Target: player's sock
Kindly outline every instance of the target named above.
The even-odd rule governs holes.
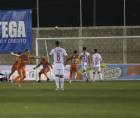
[[[76,80],[78,75],[76,71],[75,76],[75,78]]]
[[[86,72],[84,72],[83,75],[83,80],[86,80]]]
[[[85,72],[85,79],[87,83],[89,81],[88,74],[89,73]]]
[[[99,76],[100,80],[103,80],[102,73],[99,73]]]
[[[21,78],[19,77],[17,78],[16,79],[16,85],[19,87],[21,87]]]
[[[90,76],[88,72],[87,73],[87,81],[90,81]]]
[[[55,77],[56,89],[56,90],[59,89],[59,77]]]
[[[64,78],[60,78],[60,86],[61,90],[64,90]]]
[[[93,72],[93,81],[95,81],[95,74],[97,73]]]
[[[47,76],[47,81],[51,81],[50,80]]]
[[[99,74],[95,73],[93,75],[94,80],[93,78],[93,82],[94,81],[98,80],[98,75]]]
[[[40,83],[42,81],[40,79],[36,82]]]
[[[69,81],[70,85],[71,83],[71,78]]]

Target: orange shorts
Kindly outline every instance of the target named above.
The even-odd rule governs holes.
[[[74,73],[74,75],[78,73],[77,68],[77,64],[70,64],[70,79],[72,79],[72,73]]]
[[[42,68],[44,69],[41,69],[40,73],[39,71],[40,74],[44,73],[48,73],[50,70],[50,68]]]
[[[23,80],[26,76],[26,72],[25,67],[21,67],[21,69],[20,67],[18,71],[20,76]]]

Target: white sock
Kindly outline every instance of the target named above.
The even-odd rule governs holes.
[[[83,80],[86,80],[86,72],[84,72],[83,75]]]
[[[60,78],[60,85],[61,89],[64,89],[64,78]]]
[[[77,73],[75,73],[75,81],[77,78]]]
[[[99,76],[100,80],[103,80],[102,75],[102,73],[99,73]]]
[[[86,78],[84,79],[88,80],[89,79],[87,71],[85,75]]]
[[[59,89],[59,77],[55,77],[56,88]]]
[[[98,80],[98,74],[96,72],[94,75],[94,80]]]

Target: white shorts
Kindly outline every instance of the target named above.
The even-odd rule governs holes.
[[[87,63],[83,63],[82,66],[83,70],[85,70],[86,71],[88,67],[88,64]]]
[[[57,75],[64,75],[64,64],[62,63],[55,63],[54,66],[54,74]]]
[[[98,67],[93,67],[93,71],[94,73],[99,72],[101,72],[101,67],[100,66]]]
[[[55,69],[54,72],[55,75],[64,75],[64,69]]]
[[[62,70],[60,69],[64,70],[64,64],[62,63],[54,63],[54,71],[56,69],[60,70],[58,69]]]

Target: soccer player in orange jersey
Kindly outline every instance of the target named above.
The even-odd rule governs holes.
[[[34,58],[31,54],[30,56],[28,49],[26,49],[23,53],[19,55],[20,54],[12,54],[18,57],[19,64],[17,69],[18,73],[18,75],[15,79],[17,84],[19,85],[17,86],[21,86],[21,82],[25,79],[26,75],[25,65],[26,67],[26,65],[29,61],[29,59]]]
[[[73,54],[65,61],[71,60],[70,69],[70,78],[69,76],[70,80],[69,83],[71,83],[72,77],[72,73],[74,73],[75,80],[77,77],[78,73],[77,69],[79,61],[79,55],[76,49],[75,51],[74,49]]]
[[[21,61],[19,66],[20,78],[20,82],[21,82],[25,79],[26,75],[26,69],[25,69],[27,62],[28,64],[30,59],[35,59],[36,57],[30,54],[28,49],[26,49],[23,54],[20,55],[20,57]]]
[[[19,56],[17,56],[14,63],[13,64],[11,68],[11,73],[9,75],[9,81],[11,76],[16,70],[18,73],[18,68],[20,64],[20,60]],[[12,55],[14,54],[12,53],[11,53]],[[20,53],[17,54],[20,55]]]
[[[46,77],[48,82],[49,80],[49,79],[47,75],[47,74],[50,70],[50,67],[52,70],[52,65],[47,61],[49,60],[45,58],[41,58],[41,60],[39,64],[35,67],[33,68],[35,69],[42,65],[44,67],[40,70],[39,74],[39,78],[38,82],[41,82],[41,74],[44,74]]]

